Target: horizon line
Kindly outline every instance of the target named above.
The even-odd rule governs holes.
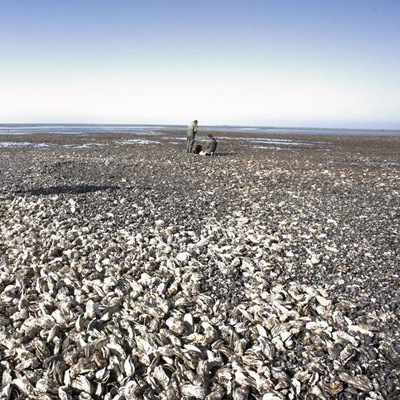
[[[225,124],[221,124],[203,125],[199,124],[199,127],[206,127],[249,128],[279,129],[297,129],[304,130],[308,129],[323,130],[347,130],[370,131],[400,131],[400,126],[397,128],[350,128],[345,126],[336,128],[323,126],[289,126],[267,125],[245,125],[241,124],[237,125]],[[109,123],[87,122],[4,122],[0,122],[0,126],[15,125],[13,126],[24,125],[85,125],[114,126],[118,125],[123,126],[133,126],[137,125],[148,126],[156,126],[179,127],[186,127],[188,124],[175,124],[167,123],[169,124],[151,123]]]

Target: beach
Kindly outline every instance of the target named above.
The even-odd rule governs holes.
[[[400,183],[400,137],[389,137],[270,134],[228,130],[215,132],[218,143],[217,156],[204,157],[185,153],[186,137],[182,131],[165,129],[145,136],[120,133],[0,135],[0,368],[3,374],[2,393],[14,398],[70,398],[223,399],[352,398],[395,399],[400,397],[399,365]],[[203,146],[206,141],[205,132],[196,137]]]

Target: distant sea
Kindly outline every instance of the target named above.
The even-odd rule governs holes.
[[[0,135],[22,135],[42,133],[49,134],[87,134],[96,133],[100,134],[111,133],[117,133],[143,135],[156,135],[168,130],[186,130],[186,125],[157,125],[123,124],[21,124],[0,124]],[[227,125],[221,126],[205,126],[199,125],[199,131],[207,131],[228,132],[230,131],[263,134],[299,134],[322,135],[369,136],[400,136],[400,130],[382,130],[342,129],[313,128],[293,127],[265,127],[231,126]]]

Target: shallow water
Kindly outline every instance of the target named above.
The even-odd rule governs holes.
[[[127,139],[129,140],[125,140],[117,141],[116,143],[124,145],[136,144],[141,145],[155,144],[159,144],[162,142],[152,140],[142,139]]]
[[[296,146],[308,146],[312,144],[310,143],[301,142],[289,141],[269,140],[251,140],[251,143],[255,143],[255,144],[268,146],[275,145],[282,145],[291,146],[289,145]],[[258,147],[262,147],[264,146],[260,146]]]
[[[330,160],[326,163],[331,165],[334,164],[339,164],[353,166],[359,166],[378,167],[396,167],[400,166],[400,162],[377,161],[338,161]]]
[[[24,135],[36,133],[55,134],[68,134],[109,133],[130,133],[140,135],[159,135],[166,130],[186,130],[186,125],[154,125],[132,124],[0,124],[0,135]],[[199,131],[234,132],[242,132],[264,134],[305,134],[316,135],[377,136],[400,136],[400,130],[380,130],[342,129],[314,128],[290,127],[270,127],[222,126],[203,126],[199,125]]]
[[[0,142],[0,148],[14,148],[18,147],[19,148],[24,147],[43,148],[48,148],[49,146],[48,144],[44,143],[40,143],[20,142],[12,142],[2,141],[4,142]]]
[[[86,149],[96,147],[101,147],[113,144],[122,145],[144,145],[159,144],[162,142],[152,140],[142,139],[129,139],[127,140],[111,141],[107,143],[96,143],[70,144],[62,144],[62,145],[50,143],[51,144],[45,143],[19,142],[9,141],[4,141],[0,142],[0,148],[44,148],[57,147],[79,149]]]

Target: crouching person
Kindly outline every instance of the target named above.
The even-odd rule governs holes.
[[[205,150],[200,153],[202,155],[215,155],[215,154],[217,147],[217,141],[210,133],[208,136],[208,141],[206,145]]]

